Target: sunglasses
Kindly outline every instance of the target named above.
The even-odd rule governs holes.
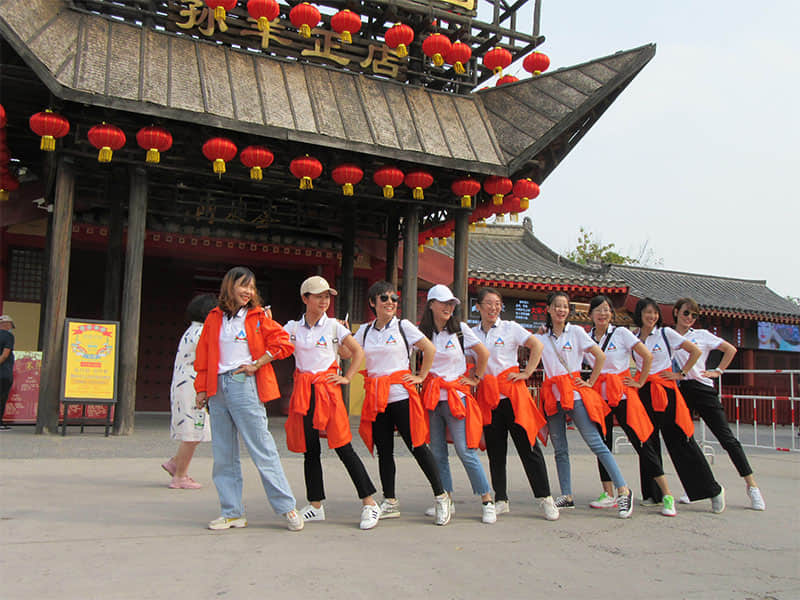
[[[396,294],[382,294],[378,296],[378,297],[381,302],[386,302],[390,300],[395,303],[397,303],[400,297]]]
[[[688,310],[683,310],[681,314],[686,317],[690,317],[694,319],[698,318],[699,314],[695,312],[691,312]]]

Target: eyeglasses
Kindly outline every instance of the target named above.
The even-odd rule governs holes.
[[[502,303],[496,302],[481,302],[480,305],[485,307],[486,308],[502,308]]]
[[[683,310],[681,314],[686,317],[690,317],[694,319],[698,318],[699,314],[695,312],[691,312],[688,310]]]
[[[378,299],[382,302],[386,302],[390,300],[394,303],[397,303],[400,297],[396,294],[381,294]]]

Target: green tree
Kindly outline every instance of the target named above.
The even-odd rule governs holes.
[[[581,226],[577,244],[575,248],[564,255],[571,260],[580,264],[587,264],[591,262],[601,262],[615,264],[641,264],[641,260],[620,253],[616,251],[614,243],[604,244],[600,240],[595,238],[595,234]]]

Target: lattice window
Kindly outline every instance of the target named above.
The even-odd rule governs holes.
[[[44,253],[42,249],[19,248],[10,248],[8,286],[8,300],[23,302],[41,302],[41,293],[45,272]]]

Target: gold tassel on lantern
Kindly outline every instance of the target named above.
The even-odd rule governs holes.
[[[475,223],[470,223],[468,227],[469,232],[473,233],[475,232],[477,228]]]
[[[494,206],[495,205],[502,205],[504,195],[502,194],[494,194],[492,197]]]
[[[503,67],[499,66],[498,66],[493,69],[494,74],[499,75],[497,76],[502,77],[503,69]]]
[[[354,192],[353,184],[349,183],[345,183],[342,187],[343,195],[346,196],[353,196]]]
[[[217,6],[214,10],[214,18],[218,21],[225,21],[226,17],[226,12],[225,8],[221,6]]]
[[[436,53],[435,55],[434,53],[433,61],[435,66],[439,67],[443,66],[444,62],[444,58],[443,57],[440,53]]]
[[[100,150],[98,156],[98,161],[102,163],[107,163],[112,161],[113,152],[111,148],[107,146],[103,146]]]
[[[408,56],[408,50],[406,46],[407,45],[400,43],[395,50],[395,51],[400,58],[403,58]]]
[[[433,248],[434,242],[433,238],[427,238],[425,241],[425,245]]]
[[[514,213],[512,213],[511,216],[511,221],[514,222],[518,222],[518,214]]]
[[[4,202],[9,200],[10,195],[9,191],[4,189],[0,189],[0,202]]]
[[[463,65],[460,61],[457,61],[454,66],[454,69],[457,74],[461,75],[465,73],[465,69]]]
[[[522,210],[527,210],[529,207],[529,199],[527,198],[522,198],[520,201],[520,205]]]
[[[263,174],[261,166],[255,166],[250,169],[250,179],[260,181],[263,179]]]
[[[383,185],[383,196],[388,199],[389,199],[393,198],[394,194],[393,190],[393,186],[389,185],[385,185],[384,187]]]
[[[499,223],[504,223],[504,215],[501,213],[496,215],[496,222]]]
[[[420,244],[418,246],[418,253],[420,253],[420,254],[424,252],[424,245]]]
[[[478,228],[479,227],[487,227],[487,224],[485,220],[482,220],[477,223]]]
[[[223,174],[226,172],[226,168],[225,161],[220,158],[216,158],[213,163],[213,172],[216,174]]]
[[[439,246],[446,246],[447,244],[447,238],[446,238],[442,237],[444,238],[439,238],[438,241]]]
[[[464,208],[470,208],[471,206],[471,197],[467,195],[461,197],[461,207]]]
[[[262,16],[258,18],[258,27],[259,31],[264,32],[269,30],[269,21],[266,17]]]
[[[49,135],[41,136],[41,140],[40,149],[43,151],[55,151],[55,138]]]
[[[345,31],[341,33],[340,41],[343,43],[351,44],[352,42],[352,37],[350,32],[349,31]]]
[[[301,178],[300,183],[300,189],[303,190],[313,189],[312,179],[309,177],[305,176]]]
[[[423,200],[424,198],[424,193],[422,188],[420,187],[416,187],[414,188],[413,189],[412,196],[414,200]]]
[[[160,153],[158,149],[154,148],[150,148],[147,152],[146,157],[146,163],[160,163]]]
[[[307,24],[302,24],[300,29],[299,32],[302,37],[309,38],[311,37],[311,29],[309,25]]]

